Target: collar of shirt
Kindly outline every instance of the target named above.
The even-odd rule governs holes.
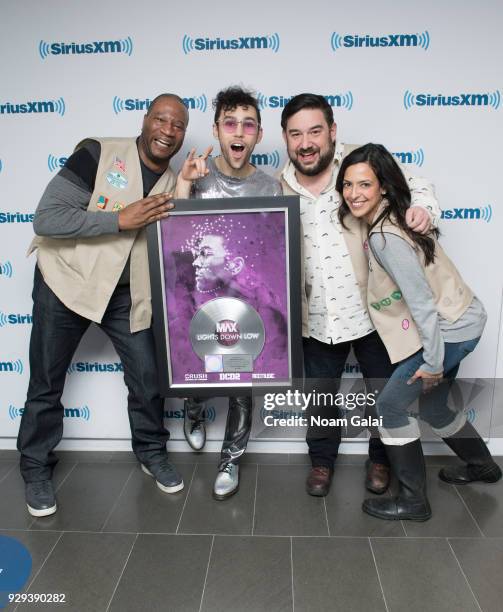
[[[294,191],[311,199],[316,199],[309,191],[298,182],[296,174],[296,169],[291,160],[288,160],[281,173],[281,175],[286,182]],[[332,164],[333,164],[333,170],[330,182],[321,193],[326,193],[326,192],[334,189],[338,170],[343,156],[344,144],[336,141],[334,156]]]

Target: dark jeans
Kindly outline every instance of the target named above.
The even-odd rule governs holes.
[[[443,367],[444,373],[442,382],[429,393],[422,393],[422,384],[420,379],[410,385],[406,383],[424,362],[422,349],[399,363],[389,381],[379,397],[377,403],[377,412],[383,419],[383,427],[390,429],[408,426],[409,406],[419,399],[419,416],[431,425],[434,430],[440,430],[450,425],[458,415],[448,407],[447,401],[462,360],[473,351],[478,343],[479,337],[467,341],[452,343],[443,343],[445,348]]]
[[[336,344],[323,343],[313,338],[303,338],[304,359],[306,380],[316,391],[335,394],[339,389],[340,381],[349,352],[353,349],[369,391],[381,390],[394,370],[384,345],[376,331],[368,335],[353,341]],[[341,439],[341,427],[309,427],[306,438],[313,467],[322,466],[333,469]],[[378,431],[374,430],[369,441],[369,456],[371,461],[375,463],[389,464],[384,446],[378,436]],[[310,408],[308,416],[315,414],[325,418],[340,418],[340,414],[331,406],[323,406],[315,408]],[[367,408],[367,415],[376,416],[375,409]]]
[[[64,409],[61,402],[67,369],[81,339],[91,322],[68,309],[56,296],[44,281],[37,266],[35,273],[33,296],[33,325],[30,343],[30,379],[26,402],[20,426],[17,445],[21,455],[21,473],[26,482],[50,479],[57,460],[53,450],[62,438]],[[129,318],[131,303],[129,286],[118,286],[112,295],[100,327],[111,340],[123,364],[125,382],[128,388],[128,412],[131,430],[133,450],[140,462],[160,461],[166,454],[166,445],[169,435],[163,424],[163,401],[159,395],[157,371],[154,355],[153,335],[150,329],[131,334]]]

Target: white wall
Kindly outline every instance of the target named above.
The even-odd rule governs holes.
[[[503,333],[501,324],[502,288],[500,267],[502,222],[500,189],[503,91],[500,76],[502,4],[483,0],[476,4],[444,1],[362,2],[211,2],[171,3],[50,0],[22,0],[3,3],[0,25],[0,129],[0,448],[14,445],[29,376],[28,355],[30,300],[34,258],[26,259],[25,252],[32,235],[32,226],[16,214],[32,215],[45,186],[77,142],[87,136],[133,135],[139,132],[143,111],[127,109],[127,99],[145,101],[166,90],[183,96],[191,109],[188,135],[175,167],[193,145],[201,150],[211,142],[211,100],[220,88],[236,83],[256,89],[263,103],[264,138],[256,152],[267,155],[266,171],[273,172],[286,161],[280,127],[281,99],[307,90],[334,97],[339,140],[352,143],[381,142],[405,161],[409,171],[429,177],[435,184],[440,203],[450,217],[441,221],[442,240],[468,282],[485,304],[490,319],[478,350],[462,364],[461,376],[493,380],[502,376]],[[65,424],[65,438],[73,448],[128,448],[129,429],[125,409],[126,393],[120,372],[70,372],[63,400],[69,409]],[[490,389],[466,407],[478,410],[475,419],[487,434],[503,439],[503,423],[496,407],[501,404],[501,385],[495,393]],[[113,364],[119,361],[107,338],[94,329],[85,338],[72,363]],[[53,43],[88,43],[121,40],[121,52],[54,55]],[[234,39],[266,37],[267,49],[197,50],[198,39]],[[481,105],[421,106],[421,95],[485,94]],[[401,34],[414,34],[412,46],[349,47],[346,38],[367,35],[401,41]],[[221,400],[209,402],[217,419],[209,426],[210,449],[219,447],[225,416]],[[304,449],[302,440],[272,441],[251,444],[251,448],[273,451]],[[181,439],[181,405],[174,401],[166,409],[173,440]],[[10,113],[17,104],[54,100],[54,112]],[[172,447],[186,448],[182,441]],[[481,218],[462,218],[470,214]]]

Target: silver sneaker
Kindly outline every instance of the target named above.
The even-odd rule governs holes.
[[[195,420],[190,418],[187,410],[185,410],[184,423],[184,434],[187,441],[191,448],[196,451],[202,450],[205,444],[206,440],[205,421],[200,419]]]
[[[226,463],[219,471],[215,481],[213,492],[213,497],[218,500],[222,500],[231,496],[237,492],[239,487],[239,466],[232,463]]]

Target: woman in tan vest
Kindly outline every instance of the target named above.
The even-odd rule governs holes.
[[[355,150],[343,160],[335,187],[343,198],[338,217],[343,225],[346,215],[351,214],[368,226],[368,238],[363,246],[369,257],[368,307],[372,320],[384,343],[396,369],[378,398],[377,409],[382,425],[379,429],[393,469],[399,481],[398,497],[393,498],[364,500],[363,511],[377,517],[390,520],[405,519],[423,521],[430,518],[431,510],[426,494],[426,473],[417,420],[410,415],[410,406],[419,398],[419,414],[465,463],[459,466],[440,469],[439,476],[443,481],[454,484],[464,484],[475,481],[496,482],[501,478],[501,470],[493,460],[487,447],[462,410],[455,411],[447,406],[449,392],[458,371],[461,360],[475,348],[485,325],[486,315],[483,305],[464,282],[453,264],[437,242],[438,230],[424,236],[410,231],[405,222],[405,213],[410,204],[410,192],[405,179],[393,157],[382,145],[368,144]]]

